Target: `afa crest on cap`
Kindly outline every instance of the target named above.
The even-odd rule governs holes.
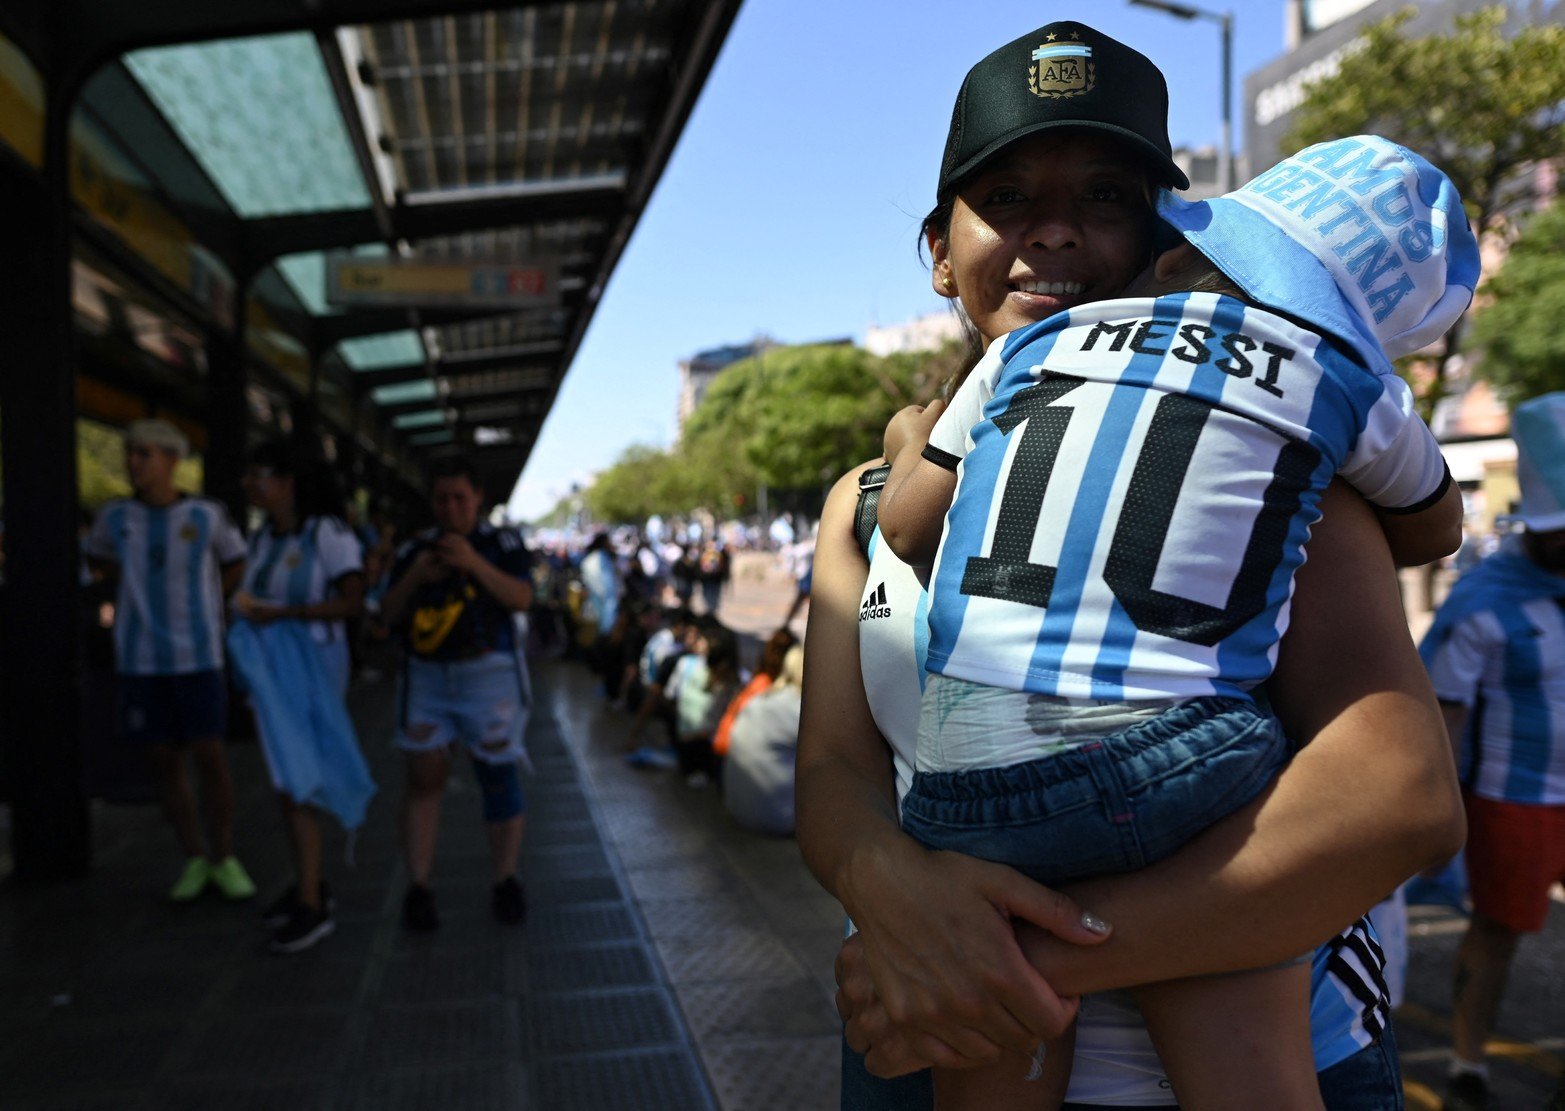
[[[1032,51],[1028,77],[1030,91],[1035,95],[1048,99],[1068,98],[1084,94],[1094,89],[1096,73],[1092,47],[1082,42],[1079,32],[1071,31],[1067,40],[1052,32],[1047,35],[1044,42]]]

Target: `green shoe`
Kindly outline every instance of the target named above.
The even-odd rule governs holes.
[[[238,859],[232,855],[211,867],[209,873],[211,881],[228,900],[243,900],[253,897],[257,890],[255,885]]]
[[[205,888],[209,880],[215,878],[205,857],[192,857],[188,861],[179,878],[169,893],[170,900],[176,902],[189,902],[198,897]]]

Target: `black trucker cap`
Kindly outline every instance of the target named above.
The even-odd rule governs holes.
[[[1048,24],[997,49],[969,70],[956,100],[941,169],[937,199],[948,200],[958,183],[1001,147],[1030,134],[1055,127],[1079,127],[1103,131],[1121,137],[1148,159],[1156,179],[1167,187],[1189,188],[1189,180],[1172,159],[1166,123],[1168,100],[1166,81],[1156,66],[1141,53],[1079,22],[1063,21]]]

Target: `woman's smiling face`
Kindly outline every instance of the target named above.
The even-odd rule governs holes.
[[[1116,296],[1150,262],[1152,217],[1146,168],[1115,139],[1089,131],[1053,131],[1023,138],[1001,150],[963,185],[953,199],[950,227],[944,239],[931,233],[934,289],[943,296],[958,298],[986,342],[1079,304]]]

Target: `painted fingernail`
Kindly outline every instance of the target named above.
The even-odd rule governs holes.
[[[1100,935],[1106,935],[1111,931],[1107,923],[1090,912],[1084,911],[1080,919],[1081,925],[1089,932]]]

